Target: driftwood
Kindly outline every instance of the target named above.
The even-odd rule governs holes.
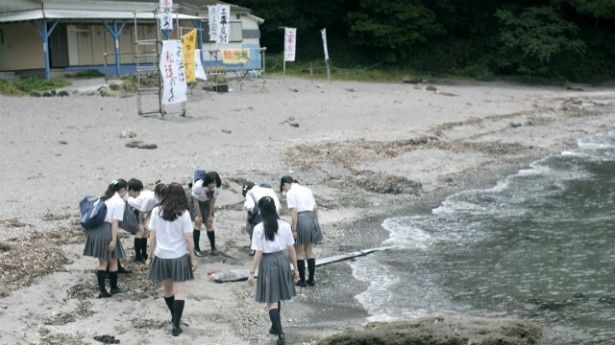
[[[357,257],[364,256],[375,252],[384,251],[393,248],[393,246],[384,246],[341,254],[319,259],[316,260],[316,267],[324,266],[329,264],[351,259]],[[218,283],[234,282],[248,280],[249,270],[248,268],[242,268],[240,269],[233,269],[210,273],[209,278]],[[255,278],[258,274],[258,270],[255,275]]]

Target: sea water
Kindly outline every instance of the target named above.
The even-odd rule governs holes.
[[[381,226],[391,233],[387,244],[396,245],[396,250],[376,254],[356,260],[352,265],[354,277],[369,283],[369,288],[356,297],[370,314],[370,321],[416,318],[431,313],[448,313],[502,317],[516,317],[537,322],[553,332],[558,344],[615,344],[615,132],[579,140],[576,147],[535,162],[500,181],[491,188],[463,191],[450,196],[428,212],[419,212],[386,219]]]

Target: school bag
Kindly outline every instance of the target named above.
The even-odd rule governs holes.
[[[205,170],[201,169],[196,169],[193,174],[193,181],[203,180],[205,177],[207,173]]]
[[[257,201],[252,193],[250,193],[250,195],[254,201],[254,206],[248,217],[248,222],[253,226],[257,225],[258,224],[263,221],[260,209],[258,205],[258,201]]]
[[[137,233],[139,229],[138,210],[129,205],[127,201],[125,201],[125,205],[123,217],[122,221],[118,222],[118,227],[119,227],[132,234]]]
[[[104,222],[107,211],[107,207],[104,201],[97,197],[91,196],[86,196],[80,201],[79,206],[81,215],[81,219],[80,224],[85,231],[91,230],[103,224]]]

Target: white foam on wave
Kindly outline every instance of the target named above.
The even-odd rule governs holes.
[[[387,267],[376,260],[370,259],[370,257],[362,257],[350,263],[354,278],[363,282],[369,283],[368,289],[354,297],[370,315],[370,320],[394,320],[393,313],[389,309],[392,293],[390,287],[398,282],[399,278],[392,274]]]
[[[387,219],[380,225],[389,232],[389,239],[383,242],[385,244],[394,245],[405,248],[426,249],[433,241],[433,237],[417,226],[415,226],[413,220],[420,218],[416,216],[414,217],[395,217]]]

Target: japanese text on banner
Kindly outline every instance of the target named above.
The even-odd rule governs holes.
[[[161,73],[163,84],[163,89],[162,104],[171,104],[185,102],[187,99],[186,93],[187,89],[187,85],[184,68],[182,48],[182,43],[178,40],[164,40],[162,43],[162,49],[159,68]]]
[[[223,64],[247,64],[250,58],[250,49],[222,49]]]
[[[296,41],[296,28],[284,28],[284,61],[295,61]]]
[[[218,14],[218,18],[219,22],[218,25],[218,29],[216,43],[228,44],[230,36],[230,5],[219,5]]]
[[[217,41],[219,21],[218,16],[218,12],[219,6],[217,5],[209,5],[207,6],[208,10],[208,14],[209,36],[209,41]]]
[[[187,82],[192,82],[196,81],[195,74],[195,56],[194,52],[196,48],[196,43],[197,31],[198,30],[194,29],[189,32],[183,35],[181,41],[182,41],[183,49],[184,62],[186,78]]]
[[[173,30],[173,0],[160,0],[160,15],[159,13],[160,29],[163,30]]]
[[[208,8],[209,32],[209,40],[218,43],[226,44],[229,43],[230,37],[230,5],[209,5]]]

